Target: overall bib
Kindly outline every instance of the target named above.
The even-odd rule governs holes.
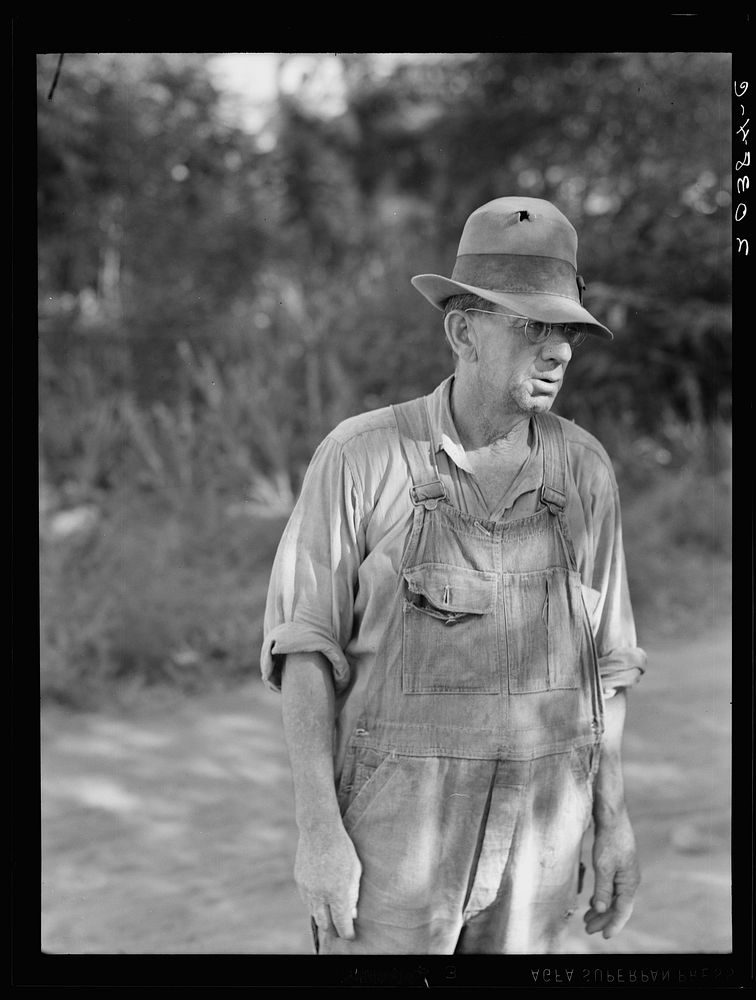
[[[413,524],[404,549],[395,595],[359,722],[351,735],[338,792],[343,821],[363,866],[354,942],[320,932],[319,953],[541,953],[556,950],[567,918],[577,904],[580,844],[591,815],[593,781],[603,727],[603,707],[596,652],[566,518],[566,448],[559,419],[547,414],[534,417],[545,461],[539,508],[529,517],[506,523],[478,519],[452,507],[438,472],[424,398],[393,407],[412,482]]]

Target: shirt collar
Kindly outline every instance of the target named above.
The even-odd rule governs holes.
[[[451,409],[451,389],[455,375],[451,375],[446,379],[427,397],[429,418],[435,454],[443,449],[459,468],[468,473],[473,474],[453,420]]]
[[[442,450],[462,470],[474,476],[475,474],[470,464],[453,420],[451,408],[451,393],[454,375],[450,375],[426,398],[433,444],[434,454]],[[542,480],[542,464],[536,460],[541,448],[540,437],[535,426],[535,435],[529,459],[517,477],[505,507],[510,506],[521,493],[538,489]]]

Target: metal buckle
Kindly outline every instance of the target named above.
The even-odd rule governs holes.
[[[553,515],[564,510],[566,505],[566,495],[544,484],[541,488],[541,501],[549,510]]]
[[[411,487],[409,492],[411,501],[414,506],[422,505],[428,510],[434,510],[442,500],[446,500],[447,496],[446,490],[443,484],[439,479],[430,483]]]

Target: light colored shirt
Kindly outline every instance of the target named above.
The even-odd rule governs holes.
[[[271,576],[265,615],[261,667],[266,685],[279,691],[283,655],[296,652],[321,652],[331,664],[342,728],[358,717],[367,682],[387,620],[386,611],[394,597],[403,549],[412,523],[413,509],[409,496],[410,478],[390,406],[344,420],[319,445],[308,468],[299,498],[280,541]],[[589,432],[563,419],[568,461],[566,514],[598,654],[604,696],[636,683],[645,669],[646,654],[638,646],[626,575],[617,484],[610,460],[602,446]],[[451,375],[427,397],[439,473],[450,500],[460,511],[489,520],[514,520],[534,514],[542,481],[543,457],[537,434],[529,433],[529,454],[494,510],[488,509],[454,424],[450,404]]]

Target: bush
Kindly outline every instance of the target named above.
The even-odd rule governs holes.
[[[108,431],[93,435],[86,414],[100,412],[89,394],[83,398],[76,439],[82,462],[67,465],[74,478],[48,477],[45,456],[53,452],[57,423],[48,421],[41,448],[41,618],[42,692],[43,698],[81,706],[159,686],[193,692],[257,676],[264,604],[271,562],[291,503],[294,471],[255,472],[255,461],[245,446],[256,404],[245,400],[245,370],[239,369],[232,378],[213,370],[205,381],[214,393],[208,406],[191,408],[185,398],[174,407],[141,405],[131,397],[112,402],[108,420],[91,423]],[[628,575],[641,644],[712,624],[727,613],[730,599],[731,511],[728,426],[687,425],[669,417],[656,437],[643,436],[627,420],[594,428],[614,461],[621,492]],[[113,464],[112,435],[121,442],[119,466]]]
[[[672,637],[685,633],[689,638],[728,619],[732,595],[731,566],[732,540],[731,477],[728,469],[715,473],[702,471],[699,464],[691,463],[680,469],[668,470],[653,480],[645,490],[636,490],[623,505],[623,529],[630,590],[641,646],[658,637]]]
[[[169,510],[130,495],[111,502],[96,525],[71,537],[41,539],[41,685],[43,699],[83,706],[156,685],[170,685],[185,691],[198,691],[256,676],[268,572],[283,522],[231,514],[211,501],[193,501],[183,510]]]

